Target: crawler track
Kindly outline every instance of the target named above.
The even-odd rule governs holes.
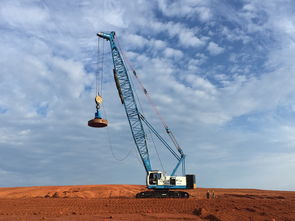
[[[147,191],[141,192],[136,194],[136,198],[189,198],[189,193],[182,191],[173,191],[165,190],[162,190],[158,191]]]

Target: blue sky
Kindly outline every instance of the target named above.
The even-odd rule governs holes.
[[[123,49],[168,124],[173,131],[187,156],[187,172],[196,174],[197,185],[204,187],[247,188],[294,190],[295,178],[292,174],[295,169],[295,38],[295,6],[292,1],[284,0],[254,1],[174,0],[95,1],[19,0],[0,0],[0,95],[0,186],[63,185],[86,184],[145,184],[145,174],[131,137],[123,107],[120,103],[112,76],[112,66],[109,45],[105,43],[103,95],[106,115],[110,123],[108,129],[95,129],[87,127],[87,121],[94,116],[95,76],[97,71],[102,75],[102,69],[97,70],[97,31],[115,31]],[[160,123],[153,114],[143,95],[139,94],[145,113],[151,122],[161,131]],[[169,172],[175,163],[163,148],[158,147],[166,171]],[[151,157],[155,168],[161,167],[151,146]],[[123,161],[115,160],[126,157]]]

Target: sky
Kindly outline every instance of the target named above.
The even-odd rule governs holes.
[[[98,39],[95,33],[115,31],[123,53],[133,67],[186,154],[186,167],[187,173],[196,175],[197,187],[248,188],[294,190],[295,184],[295,97],[295,6],[293,1],[287,0],[252,1],[246,0],[234,1],[200,0],[136,0],[130,1],[108,0],[0,0],[0,187],[25,186],[103,184],[145,184],[145,171],[133,142],[124,109],[120,102],[112,75],[112,63],[109,42]],[[177,163],[156,140],[156,150],[151,141],[155,140],[146,129],[152,167],[169,173]],[[96,77],[99,79],[99,90],[104,100],[103,116],[110,122],[107,128],[89,128],[86,123],[95,116]],[[134,79],[133,85],[146,118],[165,136],[160,123]]]

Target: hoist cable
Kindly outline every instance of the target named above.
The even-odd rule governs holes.
[[[99,46],[100,41],[98,37],[97,46],[97,58],[96,67],[97,65],[96,74],[96,95],[100,94],[98,92],[98,82],[99,68],[100,68],[99,65],[99,59],[100,61],[99,56],[100,51]]]
[[[103,85],[104,67],[104,52],[105,48],[104,41],[99,41],[100,38],[98,38],[97,56],[97,62],[96,67],[97,65],[96,76],[96,95],[98,95],[102,96],[103,90]]]
[[[139,109],[140,109],[142,115],[144,115],[144,113],[143,108],[138,95],[135,88],[132,78],[129,73],[128,65],[126,65],[125,60],[125,56],[123,56],[122,61],[123,61],[125,68],[126,66],[126,70],[131,86],[133,89],[133,91],[135,95],[135,97],[139,105]],[[123,55],[123,52],[119,45],[119,43],[117,39],[115,37],[114,41],[115,40],[117,45],[119,46],[118,49],[121,53]]]
[[[154,148],[156,153],[161,166],[163,172],[165,172],[165,170],[161,159],[156,146],[153,138],[153,135],[150,129],[148,127],[149,134],[151,138],[153,145]]]
[[[151,99],[151,98],[148,93],[140,79],[138,78],[137,74],[135,74],[134,75],[140,86],[144,92],[144,93],[148,99],[148,100],[152,106],[155,112],[159,118],[163,125],[165,129],[168,128],[168,127],[165,121],[158,110],[156,106]],[[117,41],[118,46],[120,50],[121,51],[124,58],[132,70],[133,74],[134,72],[136,73],[135,70],[132,65],[123,51],[120,46],[119,41]]]
[[[147,98],[153,109],[156,114],[160,120],[167,133],[172,141],[172,142],[178,151],[182,154],[182,151],[173,133],[169,128],[164,119],[161,115],[157,107],[152,100],[149,94],[145,88],[143,84],[136,73],[131,63],[128,59],[123,50],[121,49],[119,41],[117,39],[117,42],[116,42],[124,58],[132,70],[133,74],[134,74],[135,78],[139,84]]]
[[[136,99],[139,105],[139,108],[142,114],[144,115],[143,108],[138,95],[134,84],[131,76],[130,75],[128,69],[129,71],[128,65],[126,65],[126,58],[123,51],[120,46],[119,43],[119,42],[115,36],[116,45],[117,43],[118,47],[118,48],[121,53],[123,56],[122,60],[124,64],[124,65],[126,68],[127,74],[134,92]]]
[[[100,94],[102,97],[103,88],[103,84],[104,68],[104,61],[105,45],[105,41],[102,41],[102,53],[101,57],[102,55],[101,62],[101,74],[100,89],[101,89]]]
[[[133,147],[130,148],[130,149],[125,156],[119,159],[115,154],[113,150],[113,146],[112,141],[110,134],[109,127],[107,127],[107,136],[108,144],[112,154],[113,158],[118,161],[124,161],[131,153],[133,149]],[[106,107],[105,109],[103,102],[102,104],[103,109],[103,113],[106,118],[107,119],[108,119],[106,111]]]
[[[113,146],[112,141],[111,135],[110,134],[110,130],[108,126],[107,129],[107,138],[109,147],[111,151],[111,153],[114,159],[118,161],[122,161],[126,159],[131,153],[133,149],[134,148],[130,148],[130,149],[124,157],[120,158],[119,158],[115,155]],[[103,40],[102,43],[102,48],[101,50],[102,52],[100,60],[101,61],[100,64],[101,75],[100,78],[100,96],[102,96],[103,89],[103,85],[104,65],[104,61],[105,45]],[[106,108],[105,107],[103,102],[102,104],[102,109],[103,115],[104,115],[106,119],[108,119],[107,112]],[[97,83],[98,85],[98,80]]]
[[[128,67],[129,67],[133,70],[132,71],[134,70],[131,65],[124,53],[120,46],[119,42],[115,37],[116,42],[121,53],[123,57],[123,61],[125,64],[127,70],[127,74],[129,74],[128,69],[129,71]],[[158,151],[155,143],[153,138],[151,130],[148,128],[149,135],[151,138],[152,143],[155,150],[156,154],[161,166],[162,170],[165,171],[163,164]],[[143,108],[141,103],[137,92],[134,85],[132,78],[133,77],[129,75],[129,78],[132,86],[134,90],[133,90],[138,102],[140,110],[141,110],[141,114],[144,115],[144,113]],[[128,65],[127,66],[125,61],[127,61]]]

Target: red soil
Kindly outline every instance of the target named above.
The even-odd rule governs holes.
[[[72,221],[73,220],[94,221],[103,220],[107,221],[120,220],[173,220],[234,221],[282,221],[280,220],[289,221],[295,220],[295,192],[281,191],[271,191],[248,189],[214,189],[216,197],[210,199],[206,199],[206,192],[213,189],[208,189],[200,188],[188,191],[192,196],[188,199],[138,199],[134,198],[135,194],[141,191],[145,191],[145,187],[137,185],[89,185],[87,186],[64,186],[32,187],[0,188],[0,220],[10,221],[58,220]]]

